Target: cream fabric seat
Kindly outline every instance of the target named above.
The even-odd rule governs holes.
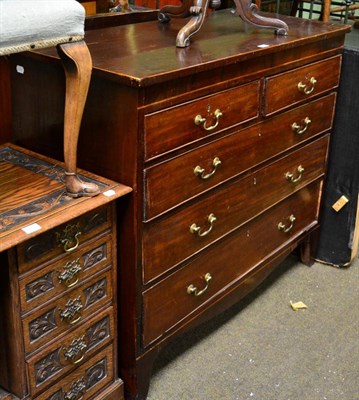
[[[65,172],[65,184],[68,194],[74,197],[95,195],[99,193],[97,185],[82,182],[76,174],[78,136],[92,71],[92,59],[84,39],[84,32],[85,10],[76,0],[0,0],[0,56],[52,46],[56,46],[64,67],[66,76],[66,88],[64,126],[64,150]]]

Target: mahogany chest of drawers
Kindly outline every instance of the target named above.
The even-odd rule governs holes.
[[[0,385],[17,398],[47,400],[103,399],[122,398],[123,384],[118,378],[117,367],[117,308],[116,231],[115,210],[113,200],[129,192],[129,188],[104,179],[91,177],[102,188],[102,194],[92,199],[72,199],[65,194],[61,176],[63,170],[48,160],[20,148],[10,146],[0,147],[0,255],[1,265],[0,274],[1,300],[0,323],[1,327],[0,340]]]
[[[250,29],[226,10],[211,14],[189,48],[175,49],[175,37],[183,22],[173,19],[170,24],[160,25],[155,21],[90,30],[86,37],[95,67],[82,129],[79,159],[83,167],[133,187],[133,195],[125,200],[119,213],[120,339],[120,375],[124,380],[128,399],[146,399],[153,359],[166,341],[227,308],[259,284],[290,252],[299,246],[304,263],[311,264],[313,239],[318,226],[321,195],[340,72],[342,47],[347,27],[285,17],[290,30],[288,37],[275,37],[271,31]],[[50,51],[35,55],[13,59],[27,71],[29,76],[13,77],[17,95],[22,81],[35,88],[37,70],[51,82],[51,91],[61,84],[58,66]],[[35,132],[20,105],[14,112],[16,139],[23,144]],[[39,131],[59,137],[54,122],[62,109],[54,104],[47,107],[50,121],[43,122]],[[54,154],[56,149],[43,148],[38,134],[35,146]]]

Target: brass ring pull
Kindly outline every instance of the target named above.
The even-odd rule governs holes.
[[[63,248],[65,252],[71,252],[75,250],[79,245],[79,237],[81,234],[81,232],[77,232],[72,241],[71,240],[66,240],[64,244],[63,243]],[[71,245],[73,242],[73,241],[75,241],[75,243],[72,247]]]
[[[210,226],[209,227],[206,231],[202,232],[201,231],[201,227],[197,226],[196,223],[193,223],[190,227],[190,231],[192,234],[196,234],[201,237],[203,237],[209,234],[211,231],[216,220],[217,219],[213,213],[211,213],[208,217],[207,219]]]
[[[219,118],[222,117],[223,114],[220,109],[216,109],[214,113],[214,116],[216,121],[214,125],[207,127],[206,124],[206,118],[204,118],[200,115],[199,114],[195,117],[194,122],[197,126],[199,125],[203,125],[203,127],[206,131],[210,131],[214,129],[218,126],[219,122]]]
[[[307,117],[303,120],[304,124],[302,126],[294,122],[291,126],[293,132],[299,135],[303,134],[308,128],[312,121],[311,121],[309,117]]]
[[[301,92],[302,92],[307,95],[312,94],[315,88],[315,85],[317,82],[316,78],[312,77],[311,77],[309,81],[309,86],[307,83],[299,82],[297,86],[298,90]]]
[[[212,162],[213,168],[214,169],[210,172],[206,174],[205,171],[205,169],[200,166],[199,165],[194,168],[194,175],[199,176],[201,179],[206,180],[213,176],[217,170],[217,169],[221,164],[221,160],[217,157],[215,157]]]
[[[304,173],[304,169],[300,164],[297,168],[297,173],[298,173],[297,177],[294,177],[294,174],[288,172],[285,174],[285,178],[289,181],[294,184],[298,182],[302,177],[303,171]]]
[[[212,277],[210,273],[206,273],[204,277],[204,279],[206,283],[205,287],[201,290],[200,290],[192,284],[190,284],[187,288],[187,293],[191,295],[193,295],[197,297],[203,295],[207,290],[209,286],[209,282],[211,281]]]
[[[82,270],[80,263],[80,259],[78,257],[76,260],[72,260],[68,261],[64,267],[62,272],[59,272],[58,277],[59,282],[68,288],[70,288],[76,285],[79,281],[79,275]]]
[[[84,358],[86,351],[88,347],[86,341],[85,342],[85,337],[84,335],[82,336],[74,339],[69,346],[68,348],[64,347],[63,352],[65,360],[69,361],[74,365],[79,364]]]
[[[82,316],[83,315],[79,315],[78,318],[74,319],[76,320],[72,320],[68,323],[71,325],[75,324],[81,320]]]
[[[293,122],[292,127],[292,131],[298,135],[300,135],[306,131],[311,123],[312,123],[311,119],[309,117],[305,117],[303,122],[305,123],[302,126],[298,124],[295,122]]]
[[[67,225],[65,229],[64,229],[62,233],[57,232],[56,235],[56,240],[60,247],[61,245],[65,252],[71,252],[75,250],[79,245],[79,237],[82,233],[81,234],[79,223],[72,225]]]
[[[293,214],[291,215],[290,215],[288,219],[291,225],[287,226],[281,222],[278,225],[278,230],[281,230],[286,233],[290,231],[293,228],[296,218]]]

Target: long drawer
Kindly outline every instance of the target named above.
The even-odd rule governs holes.
[[[28,353],[32,352],[41,346],[71,329],[74,329],[77,325],[90,316],[99,309],[112,301],[112,272],[109,266],[107,271],[99,275],[95,276],[80,287],[73,290],[66,295],[24,317],[22,321],[23,327],[25,351]]]
[[[306,102],[311,98],[317,95],[325,92],[338,86],[339,80],[341,61],[341,56],[337,56],[332,58],[305,66],[291,71],[270,77],[265,79],[265,92],[264,115],[268,115],[293,105],[297,103]]]
[[[20,290],[21,310],[23,313],[42,306],[47,301],[52,300],[61,295],[65,295],[68,291],[81,285],[86,279],[102,270],[112,259],[112,247],[111,236],[107,235],[98,240],[90,242],[87,245],[72,253],[67,258],[62,258],[55,263],[50,263],[35,272],[28,273],[20,277],[19,282]]]
[[[144,284],[162,274],[177,264],[273,205],[324,174],[325,170],[329,136],[327,135],[305,146],[272,164],[255,172],[244,179],[232,183],[222,190],[212,193],[194,204],[183,209],[164,219],[145,224],[144,229],[143,244]]]
[[[174,149],[190,143],[219,131],[257,117],[259,113],[259,80],[249,84],[225,91],[187,103],[182,105],[146,115],[144,122],[144,134],[145,160],[150,159]]]
[[[145,200],[144,221],[148,220],[165,211],[213,187],[294,146],[310,138],[331,128],[332,124],[335,99],[335,93],[302,106],[247,129],[240,131],[163,163],[158,164],[145,170]],[[198,167],[204,169],[203,175],[195,173]],[[220,161],[220,165],[215,166],[216,159]]]
[[[51,345],[47,346],[39,353],[27,361],[29,373],[31,392],[34,394],[46,388],[53,381],[59,379],[81,365],[93,356],[96,351],[112,342],[114,330],[114,309],[110,307],[75,330],[69,335],[65,337],[60,341],[53,342]]]
[[[235,283],[258,264],[264,261],[303,232],[316,224],[322,181],[316,181],[270,209],[265,213],[241,227],[235,234],[222,241],[184,267],[143,293],[143,342],[146,347],[187,316],[202,306],[227,287]]]
[[[76,249],[90,239],[97,236],[102,232],[111,227],[111,206],[105,206],[85,214],[67,224],[62,225],[50,231],[37,236],[18,246],[18,258],[19,272],[23,273],[31,269],[35,266],[61,255],[64,256]]]
[[[39,395],[35,400],[55,400],[80,399],[85,400],[91,398],[99,391],[114,380],[114,352],[113,345],[109,345],[107,348],[96,355],[90,360],[71,373],[59,382],[53,384],[50,389]]]

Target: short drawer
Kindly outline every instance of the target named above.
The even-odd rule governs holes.
[[[295,146],[306,140],[331,128],[332,124],[335,100],[335,94],[331,94],[249,128],[232,134],[180,156],[154,166],[145,170],[145,201],[144,220],[146,221],[227,180],[282,152]],[[203,174],[197,173],[198,168],[204,169]],[[220,164],[216,166],[216,159]]]
[[[114,380],[114,352],[113,345],[111,345],[96,355],[88,361],[72,372],[63,379],[51,385],[51,388],[38,396],[35,400],[56,400],[79,399],[85,400],[91,398],[98,392]]]
[[[92,315],[97,310],[101,307],[109,304],[112,300],[112,279],[111,268],[106,272],[96,276],[80,287],[73,290],[56,301],[47,305],[27,316],[22,319],[25,347],[25,351],[29,353],[39,349],[43,345],[48,343],[55,338],[71,329],[73,329],[84,320]]]
[[[293,193],[324,174],[325,170],[329,136],[327,135],[312,143],[261,169],[241,180],[235,181],[221,190],[214,192],[192,205],[175,213],[169,217],[144,224],[143,249],[143,261],[144,265],[143,280],[147,283],[173,267],[247,221]]]
[[[114,333],[114,312],[112,307],[111,307],[75,330],[69,335],[65,337],[60,341],[53,342],[52,345],[47,346],[39,353],[27,361],[30,380],[31,392],[34,394],[41,390],[45,389],[52,381],[57,380],[74,369],[86,362],[96,351],[112,342]]]
[[[109,205],[92,211],[70,222],[43,234],[35,237],[18,246],[18,256],[19,272],[23,273],[37,265],[60,255],[65,255],[74,251],[88,240],[98,235],[102,232],[111,227],[111,208]]]
[[[227,287],[236,283],[258,265],[279,251],[305,231],[316,224],[322,181],[316,181],[275,206],[262,215],[246,224],[229,237],[211,248],[192,262],[149,289],[143,295],[143,315],[144,323],[143,340],[145,347],[157,339],[187,316],[203,306]]]
[[[332,58],[305,66],[291,71],[267,78],[265,82],[265,90],[264,115],[269,115],[272,113],[301,102],[305,102],[312,97],[329,90],[337,87],[339,82],[340,69],[341,63],[341,56],[337,56]]]
[[[27,312],[37,307],[41,307],[44,303],[57,297],[63,295],[73,288],[79,287],[86,279],[102,270],[105,267],[112,262],[112,248],[111,235],[107,235],[100,240],[93,241],[79,250],[69,254],[69,256],[62,258],[56,263],[50,263],[34,273],[27,274],[20,277],[19,283],[21,298],[21,312]]]
[[[219,131],[257,117],[259,110],[259,82],[257,81],[246,85],[232,89],[175,107],[164,110],[151,114],[145,115],[144,126],[144,135],[145,159],[148,160],[162,154],[190,143]]]

